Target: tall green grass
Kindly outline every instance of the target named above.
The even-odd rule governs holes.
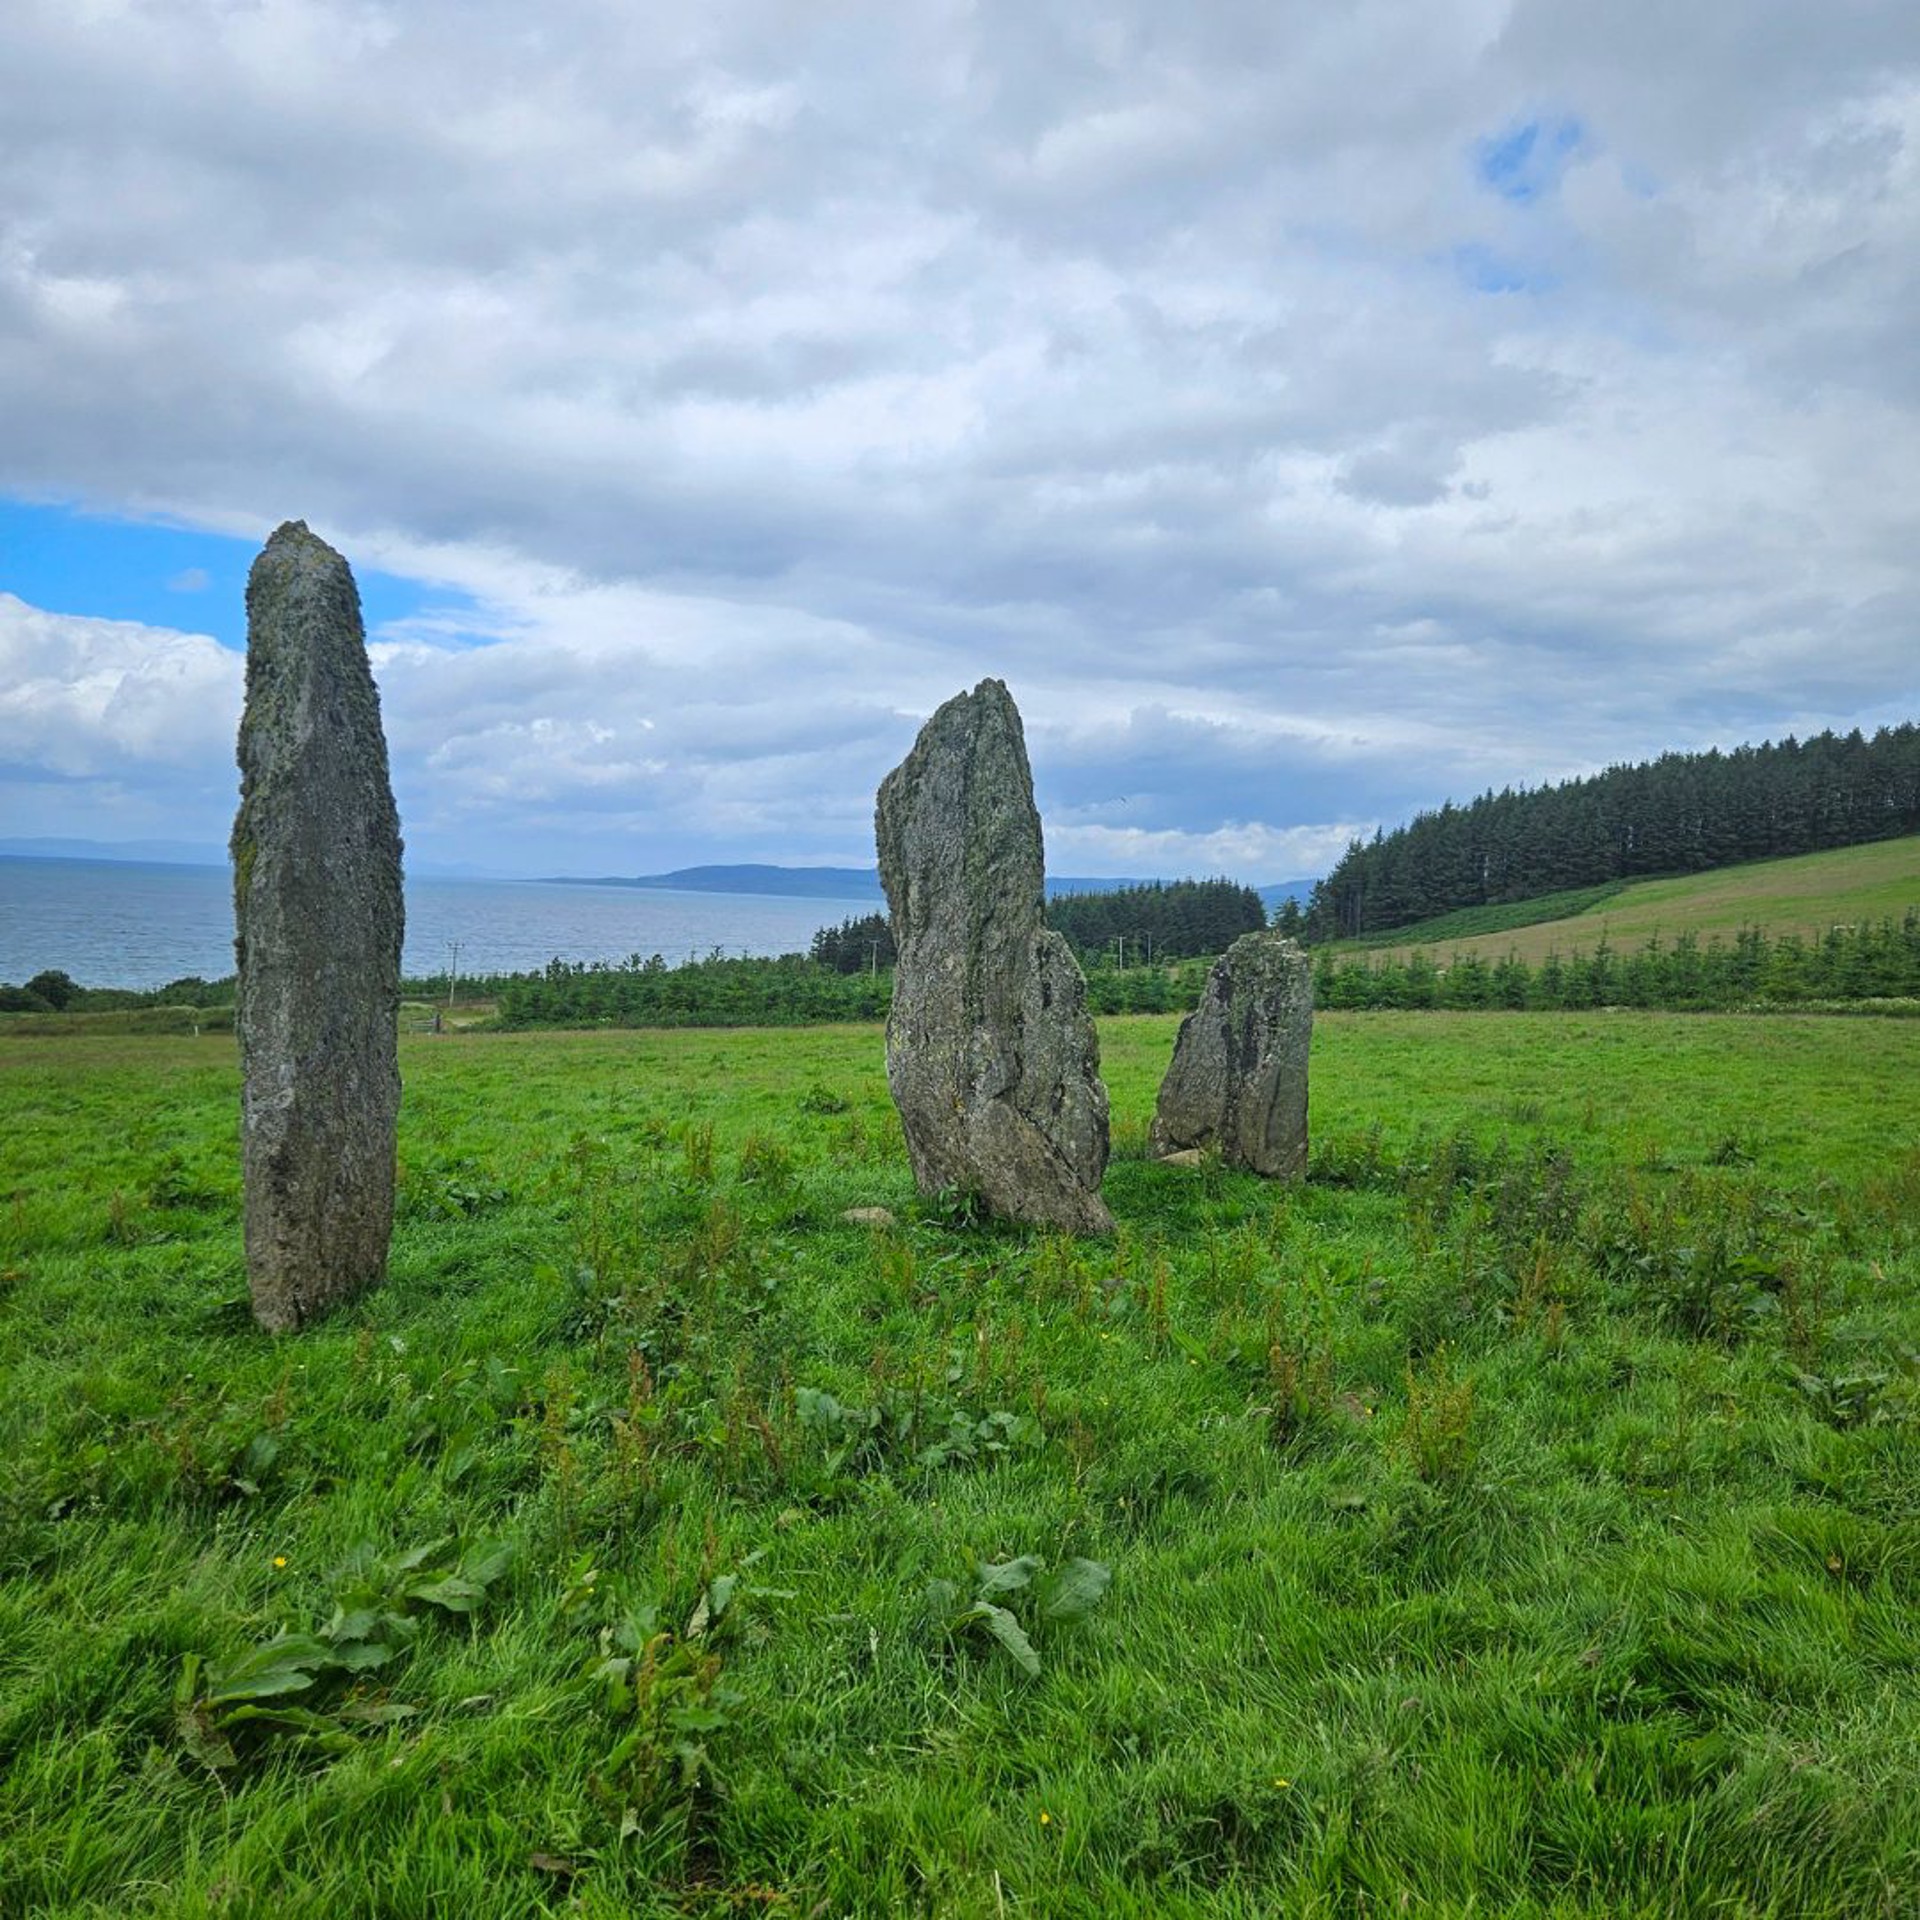
[[[1294,1189],[1144,1159],[1144,1131],[1173,1020],[1108,1022],[1117,1238],[1076,1244],[974,1223],[960,1196],[915,1201],[873,1030],[425,1036],[405,1042],[401,1206],[390,1283],[319,1329],[270,1342],[244,1305],[230,1039],[25,1040],[0,1055],[9,1140],[0,1235],[0,1912],[61,1914],[1899,1914],[1920,1907],[1920,1252],[1920,1030],[1831,1021],[1615,1014],[1325,1017],[1315,1031],[1312,1177]]]

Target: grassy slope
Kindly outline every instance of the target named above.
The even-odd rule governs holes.
[[[402,1208],[390,1285],[318,1330],[269,1343],[225,1303],[241,1291],[230,1040],[26,1042],[0,1052],[10,1165],[0,1223],[0,1911],[76,1914],[628,1914],[1905,1913],[1920,1907],[1920,1451],[1910,1350],[1920,1346],[1920,1032],[1802,1018],[1375,1015],[1321,1020],[1315,1034],[1316,1178],[1294,1192],[1138,1158],[1171,1019],[1109,1022],[1118,1243],[1080,1248],[924,1220],[881,1235],[839,1222],[845,1206],[911,1201],[874,1031],[483,1036],[407,1042]],[[470,1624],[436,1622],[365,1693],[416,1710],[327,1754],[264,1740],[216,1780],[181,1745],[171,1700],[181,1666],[327,1621],[357,1541],[390,1556],[445,1536],[511,1543],[518,1562]],[[643,1601],[683,1628],[714,1573],[760,1585],[693,1649],[735,1691],[697,1786],[681,1785],[665,1720],[592,1680],[603,1628]],[[927,1584],[1018,1553],[1093,1556],[1114,1570],[1108,1603],[1076,1629],[1036,1632],[1037,1680],[983,1636],[950,1641],[926,1615]],[[869,1404],[1032,1418],[1044,1444],[937,1468],[883,1444],[838,1466],[794,1412],[801,1386]]]
[[[1618,951],[1632,951],[1656,935],[1667,941],[1688,930],[1702,939],[1729,938],[1742,927],[1758,926],[1771,935],[1794,933],[1812,939],[1834,925],[1897,919],[1920,902],[1920,838],[1909,838],[1715,870],[1709,873],[1633,883],[1587,911],[1506,931],[1459,937],[1444,920],[1409,929],[1389,941],[1366,942],[1369,950],[1405,954],[1421,946],[1434,953],[1477,953],[1491,962],[1512,951],[1534,964],[1551,952],[1593,951],[1603,936]]]

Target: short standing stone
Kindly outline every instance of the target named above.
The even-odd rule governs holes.
[[[274,532],[249,577],[246,697],[238,744],[242,797],[233,832],[246,1254],[255,1317],[269,1331],[295,1328],[383,1276],[392,1229],[399,1085],[396,1040],[403,913],[400,840],[376,689],[369,668],[357,590],[346,561],[298,521]]]
[[[1098,1192],[1108,1154],[1108,1106],[1083,976],[1063,938],[1044,927],[1042,839],[1020,718],[1004,683],[988,680],[941,706],[879,791],[876,818],[879,859],[899,958],[887,1035],[888,1073],[920,1192],[964,1189],[1002,1217],[1078,1232],[1106,1232],[1114,1223]]]
[[[1280,934],[1254,932],[1239,937],[1212,969],[1200,1006],[1181,1025],[1172,1064],[1160,1089],[1150,1140],[1151,1151],[1162,1156],[1201,1147],[1216,1149],[1224,1163],[1274,1178],[1293,1179],[1304,1173],[1307,1154],[1308,1063],[1312,1021],[1312,979],[1309,958],[1298,945]]]

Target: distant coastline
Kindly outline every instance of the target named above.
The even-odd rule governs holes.
[[[406,862],[407,879],[596,888],[869,904],[877,910],[886,906],[877,869],[756,863],[706,864],[646,875],[518,876],[485,872],[466,865],[417,864]],[[0,859],[227,870],[226,849],[194,843],[159,840],[100,842],[74,838],[0,838]],[[1059,875],[1046,879],[1049,898],[1163,884],[1163,878]],[[1305,903],[1315,882],[1298,878],[1256,888],[1271,913],[1288,897]]]
[[[883,899],[877,870],[830,867],[792,868],[767,864],[698,865],[662,874],[635,876],[542,876],[539,884],[587,886],[834,900]]]
[[[695,866],[666,873],[635,876],[543,876],[541,884],[836,900],[870,898],[877,906],[885,903],[877,870],[836,867],[792,867],[751,863]],[[1112,891],[1118,889],[1163,884],[1162,880],[1122,876],[1049,876],[1045,886],[1050,897]],[[1278,882],[1256,889],[1270,910],[1289,896],[1304,903],[1315,882],[1303,879]]]
[[[50,837],[0,837],[0,858],[197,867],[225,867],[227,859],[226,849],[205,844],[162,840],[140,840],[121,842],[99,842],[76,838]]]
[[[866,896],[835,900],[679,890],[544,886],[532,881],[441,878],[410,871],[406,876],[405,974],[413,979],[443,976],[457,966],[461,977],[540,970],[556,959],[565,964],[613,964],[658,953],[671,965],[717,952],[763,956],[806,952],[817,929],[875,910]],[[152,989],[185,977],[219,979],[234,971],[231,877],[224,864],[0,855],[0,981],[19,984],[45,969],[60,969],[85,986]]]

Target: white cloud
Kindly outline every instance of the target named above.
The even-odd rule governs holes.
[[[210,638],[131,623],[48,614],[0,591],[0,763],[36,767],[68,781],[96,777],[158,782],[182,771],[198,772],[211,758],[232,762],[242,683],[242,662]]]
[[[472,619],[423,618],[374,636],[410,840],[451,856],[545,866],[556,838],[628,868],[702,857],[864,859],[873,786],[938,699],[993,671],[1027,711],[1056,857],[1128,871],[1190,860],[1274,879],[1423,803],[1622,758],[1907,710],[1916,573],[1909,513],[1920,459],[1920,26],[1898,0],[1819,12],[1748,0],[1570,9],[1536,0],[1095,7],[1050,0],[845,13],[744,0],[655,18],[611,3],[160,0],[118,8],[17,0],[0,21],[0,487],[252,530],[307,516],[360,562],[433,579],[476,597]],[[140,715],[172,711],[160,645],[139,673],[78,626],[44,629],[32,692],[0,696],[8,757],[74,781],[159,783],[213,744],[207,721],[146,738]],[[1537,125],[1538,161],[1503,183],[1488,156]],[[1155,783],[1128,779],[1145,739],[1164,757]],[[1130,791],[1137,819],[1087,813]]]

